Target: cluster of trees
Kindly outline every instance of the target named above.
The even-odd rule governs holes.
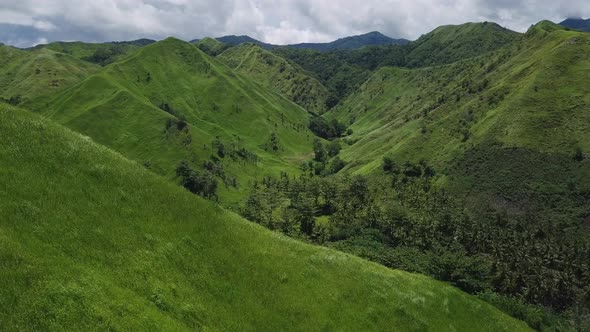
[[[322,117],[318,116],[314,116],[310,121],[309,125],[309,129],[317,136],[326,139],[332,139],[341,137],[345,133],[352,134],[351,130],[347,131],[347,127],[336,119],[328,121]]]
[[[9,98],[6,98],[0,97],[0,101],[12,105],[16,106],[20,104],[23,100],[21,96],[20,95],[16,95]]]
[[[318,175],[321,176],[326,176],[338,173],[341,170],[346,166],[346,162],[339,158],[339,154],[341,150],[340,142],[337,140],[329,141],[326,145],[320,139],[316,138],[313,142],[314,158],[306,163],[303,164],[301,168],[304,173],[309,173],[310,176]]]
[[[211,143],[212,149],[219,158],[223,159],[227,157],[231,158],[235,162],[245,162],[257,164],[259,158],[257,154],[249,150],[241,144],[239,137],[235,140],[230,142],[224,142],[220,137],[216,137]]]
[[[124,45],[120,44],[106,44],[99,48],[94,51],[94,53],[88,56],[82,58],[82,60],[98,64],[104,66],[113,62],[117,59],[116,58],[126,53],[126,49]]]
[[[268,177],[254,185],[241,213],[248,219],[289,235],[350,252],[388,266],[426,274],[451,283],[470,293],[496,292],[510,301],[536,304],[561,312],[567,310],[590,314],[590,240],[570,228],[532,212],[516,216],[489,206],[477,211],[469,211],[463,203],[435,185],[436,173],[426,162],[397,164],[392,158],[385,158],[382,167],[390,180],[384,185],[382,180],[373,182],[365,176],[331,176],[323,177],[307,175],[297,178],[290,178],[284,173],[277,179]],[[538,328],[548,324],[545,314],[540,317],[520,317]]]
[[[217,199],[217,189],[218,185],[214,175],[209,172],[196,170],[192,169],[187,161],[181,161],[176,170],[176,174],[180,179],[182,186],[191,192],[209,199]]]

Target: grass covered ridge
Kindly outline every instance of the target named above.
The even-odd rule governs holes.
[[[305,110],[277,94],[267,90],[199,50],[195,45],[170,38],[141,48],[121,61],[112,64],[55,97],[48,105],[42,105],[35,110],[122,153],[129,158],[146,164],[157,173],[170,177],[174,176],[174,168],[184,159],[197,169],[213,157],[220,160],[225,174],[236,179],[237,188],[265,174],[277,174],[281,171],[297,172],[297,163],[292,162],[311,152],[312,133],[307,129],[309,115]],[[233,160],[219,153],[213,145],[214,139],[222,143],[226,154],[239,150],[257,156],[255,161],[240,158]],[[226,183],[220,192],[230,203],[239,200],[240,191]]]
[[[245,221],[189,193],[88,139],[38,117],[0,105],[0,198],[3,203],[0,208],[0,326],[2,330],[158,329],[163,330],[216,329],[311,330],[333,329],[368,330],[527,330],[525,325],[501,313],[496,309],[452,287],[425,277],[392,270],[338,252],[293,241]]]

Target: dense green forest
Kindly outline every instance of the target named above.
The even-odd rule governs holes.
[[[9,286],[0,291],[0,326],[2,330],[118,329],[255,329],[392,330],[526,330],[526,326],[543,331],[590,330],[590,139],[590,36],[543,20],[522,34],[489,22],[442,26],[410,43],[372,34],[338,40],[340,47],[278,47],[242,37],[185,42],[175,38],[106,43],[55,42],[26,50],[0,45],[0,198],[0,280]]]

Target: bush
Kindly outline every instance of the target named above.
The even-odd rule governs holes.
[[[382,167],[385,173],[390,174],[399,174],[400,170],[396,163],[395,162],[391,157],[384,157],[383,159],[383,163]]]
[[[218,185],[216,180],[211,173],[194,171],[186,161],[182,161],[176,168],[176,175],[181,178],[181,183],[183,187],[195,194],[211,199],[217,197],[217,187]]]
[[[334,119],[329,122],[325,119],[319,116],[315,116],[310,120],[309,129],[317,136],[321,137],[325,139],[329,139],[341,137],[346,130],[346,126],[338,121],[339,120]]]
[[[337,141],[331,141],[327,146],[328,157],[334,157],[338,155],[339,154],[341,150],[341,146],[339,142]]]
[[[346,163],[338,157],[337,156],[330,162],[329,173],[332,174],[336,174],[346,166]]]

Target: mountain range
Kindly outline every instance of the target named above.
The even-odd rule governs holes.
[[[248,36],[237,36],[233,35],[216,38],[216,40],[228,45],[235,46],[244,43],[250,43],[255,44],[265,49],[270,49],[280,47],[307,49],[322,51],[347,50],[362,48],[366,46],[399,45],[404,45],[410,42],[409,40],[403,39],[396,39],[386,36],[379,32],[375,31],[364,34],[342,38],[341,38],[331,42],[323,43],[304,43],[284,45],[275,45],[262,42]],[[193,43],[200,42],[199,38],[191,41]]]
[[[376,33],[340,39],[331,43],[277,47],[246,37],[231,36],[187,42],[174,38],[105,43],[55,42],[26,50],[0,45],[0,281],[0,330],[208,330],[561,330],[590,329],[590,230],[586,225],[590,212],[590,133],[590,34],[543,20],[522,34],[489,22],[441,26],[412,42],[395,40]]]
[[[568,18],[559,24],[565,27],[577,30],[583,31],[590,32],[590,19],[574,18]]]

